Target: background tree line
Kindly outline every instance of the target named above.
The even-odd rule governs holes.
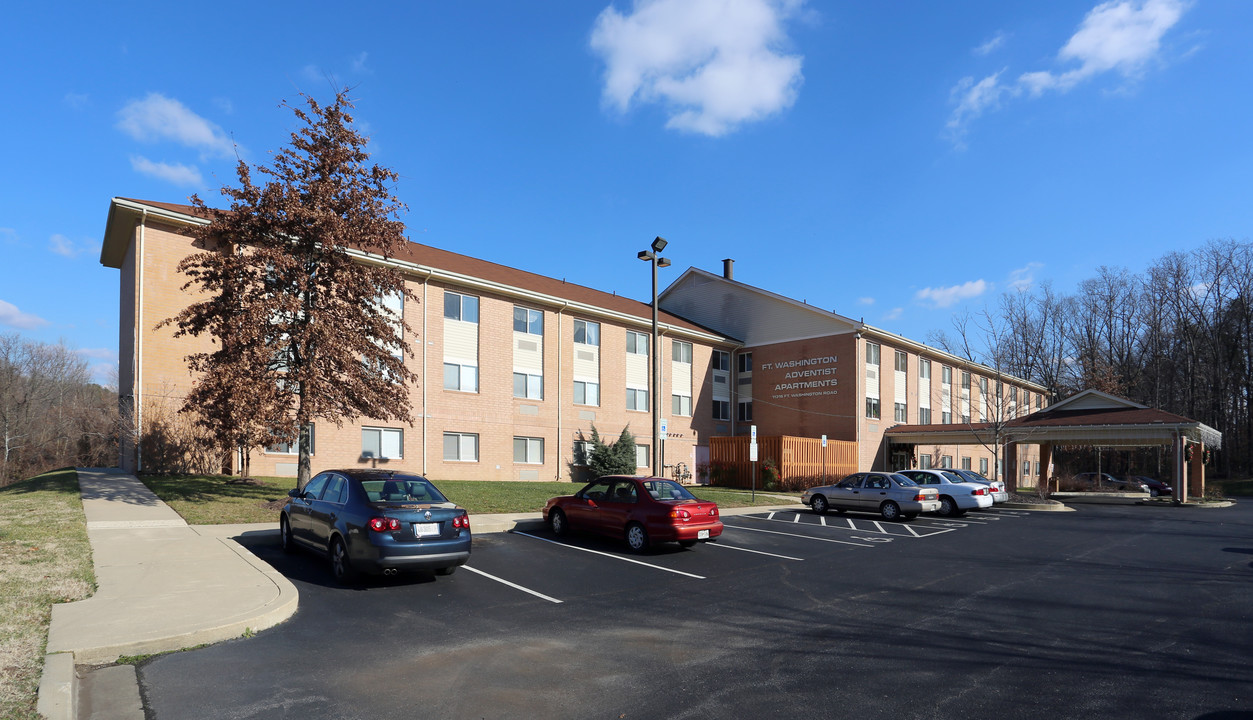
[[[51,469],[68,466],[114,466],[117,461],[117,394],[115,388],[106,388],[92,382],[86,361],[62,344],[49,344],[26,340],[15,334],[0,335],[0,487]]]
[[[956,352],[975,346],[983,349],[973,358],[1005,373],[1027,379],[1048,387],[1053,402],[1085,389],[1096,389],[1205,423],[1223,433],[1223,449],[1216,452],[1211,472],[1227,477],[1248,475],[1253,466],[1253,295],[1253,242],[1215,239],[1190,252],[1171,252],[1155,261],[1140,275],[1123,268],[1102,266],[1071,295],[1058,294],[1049,283],[1030,290],[1003,294],[995,307],[956,319],[957,338],[936,332],[930,339],[937,345]]]

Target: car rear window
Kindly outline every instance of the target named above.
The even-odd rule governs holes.
[[[642,482],[644,486],[652,498],[659,500],[697,500],[694,496],[682,486],[675,482],[662,480],[650,480]]]
[[[909,487],[916,487],[917,483],[905,476],[900,474],[894,474],[890,477],[899,485]]]
[[[439,503],[447,502],[446,498],[428,481],[422,478],[396,478],[385,480],[366,480],[360,481],[361,487],[370,502],[406,502]]]

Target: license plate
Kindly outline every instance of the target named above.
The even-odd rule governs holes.
[[[440,528],[438,523],[414,523],[415,536],[419,537],[436,536],[440,534]]]
[[[709,539],[710,535],[710,530],[698,530],[698,539]]]

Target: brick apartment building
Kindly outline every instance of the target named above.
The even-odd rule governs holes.
[[[394,262],[418,300],[401,308],[416,337],[407,338],[416,355],[406,361],[419,379],[410,393],[414,425],[362,420],[341,425],[314,422],[313,468],[381,466],[419,472],[436,479],[579,480],[582,443],[594,426],[611,441],[627,426],[636,438],[639,472],[649,473],[655,450],[650,391],[651,305],[582,286],[412,242]],[[970,424],[1004,412],[1023,414],[1044,406],[1043,389],[865,324],[732,280],[729,260],[722,276],[691,268],[659,296],[661,411],[668,423],[662,457],[669,466],[682,462],[692,473],[707,460],[710,438],[746,434],[753,424],[763,436],[827,436],[856,444],[861,469],[900,469],[910,464],[967,466],[990,475],[992,452],[980,446],[892,446],[883,433],[896,424]],[[173,338],[174,327],[155,327],[190,303],[177,263],[194,252],[190,230],[207,222],[191,206],[117,198],[111,201],[101,256],[102,265],[120,270],[119,402],[139,427],[147,416],[176,411],[193,380],[185,356],[209,347],[209,338]],[[295,475],[295,447],[276,445],[252,453],[253,475]],[[145,448],[124,440],[120,460],[123,469],[143,470]],[[1018,450],[1019,467],[1031,468],[1032,448]]]

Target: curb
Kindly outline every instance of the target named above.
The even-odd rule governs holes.
[[[999,507],[1010,509],[1043,512],[1075,512],[1074,508],[1069,507],[1062,503],[1058,502],[1047,504],[1017,503],[1010,502],[999,504]]]

